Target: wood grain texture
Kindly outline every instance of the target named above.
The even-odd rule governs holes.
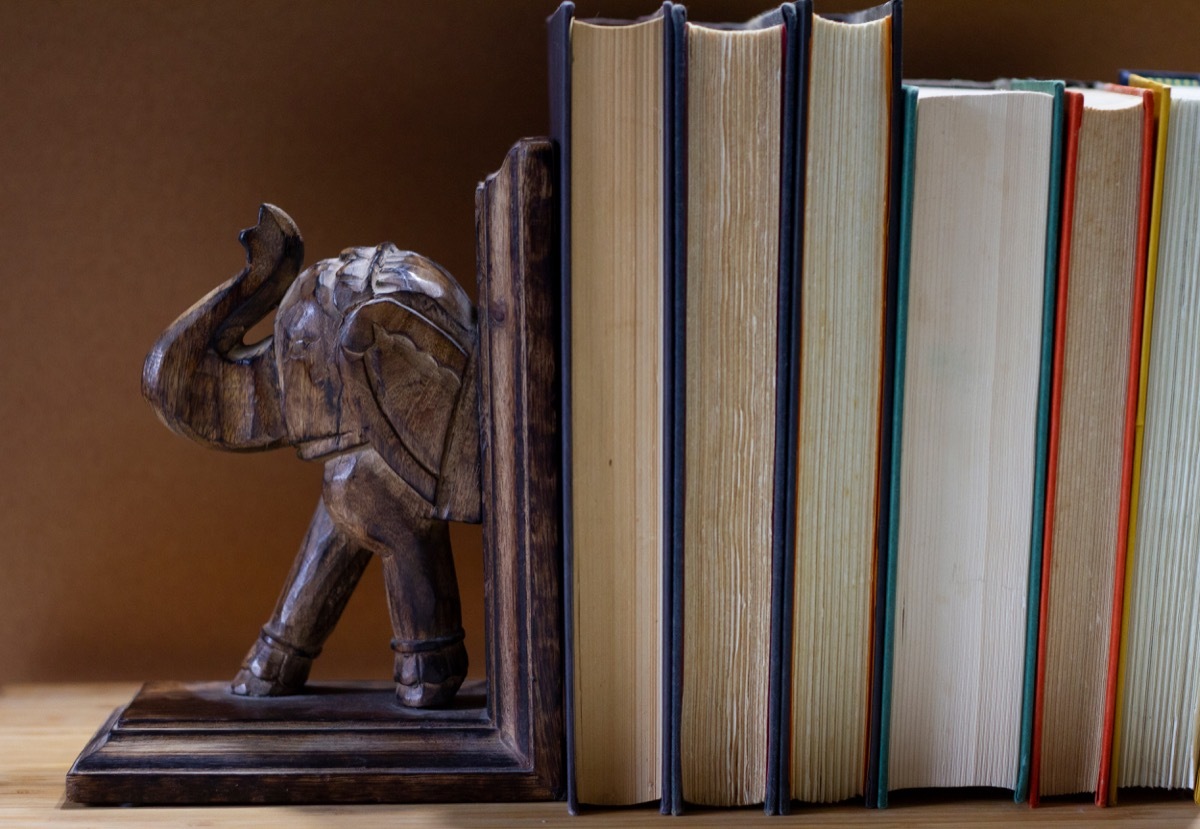
[[[502,169],[479,188],[477,219],[481,307],[479,396],[483,479],[487,623],[487,691],[476,685],[451,709],[407,710],[396,706],[391,688],[377,685],[315,686],[302,695],[268,700],[240,698],[215,685],[147,685],[127,708],[116,711],[76,761],[67,778],[67,797],[82,803],[228,803],[383,802],[555,799],[563,794],[562,664],[558,522],[558,452],[552,246],[553,200],[549,142],[525,140],[512,149]],[[359,502],[355,481],[388,474],[380,454],[350,453],[335,460],[356,466],[337,477],[338,499]],[[328,558],[352,558],[344,545],[328,543],[327,518],[319,509],[310,536],[322,553],[311,562],[314,574],[328,571]],[[411,607],[431,598],[413,595],[409,575],[387,573]],[[371,509],[389,509],[368,499]]]
[[[243,271],[206,295],[175,321],[158,339],[146,360],[142,381],[143,392],[167,427],[202,444],[223,449],[248,451],[283,446],[286,432],[282,410],[279,377],[272,351],[273,340],[270,336],[250,346],[241,341],[248,330],[276,308],[299,275],[305,249],[299,231],[288,215],[269,205],[262,206],[258,224],[243,231],[239,237],[248,258]]]
[[[413,827],[574,827],[599,820],[606,826],[640,827],[663,820],[649,808],[589,812],[589,818],[570,818],[563,803],[395,805],[252,807],[184,807],[101,810],[63,802],[63,773],[77,749],[104,714],[130,697],[135,685],[0,685],[0,824],[7,826],[72,827],[180,826],[241,827],[285,824],[296,827],[339,826],[349,829]],[[768,827],[923,827],[1085,827],[1109,825],[1138,829],[1177,829],[1200,819],[1200,809],[1180,794],[1147,798],[1146,794],[1123,796],[1121,806],[1102,810],[1080,802],[1054,802],[1037,809],[1014,803],[1003,794],[976,793],[953,801],[929,796],[919,799],[895,795],[896,807],[869,812],[856,805],[806,807],[787,817],[766,817],[759,809],[693,811],[672,821],[695,827],[727,827],[732,823]]]
[[[258,224],[239,235],[248,259],[244,270],[197,302],[160,336],[143,365],[143,394],[169,429],[209,447],[238,452],[293,446],[301,458],[325,463],[324,489],[310,528],[273,612],[230,685],[236,695],[275,696],[299,692],[373,552],[383,560],[394,637],[396,693],[402,704],[420,707],[440,706],[452,698],[467,674],[468,662],[447,519],[480,520],[477,349],[474,310],[460,286],[437,263],[389,244],[352,248],[299,272],[304,246],[296,225],[281,209],[268,204],[260,207]],[[275,311],[272,335],[247,343],[247,332]]]
[[[551,143],[544,139],[524,139],[513,147],[500,171],[484,183],[479,199],[486,209],[478,215],[481,328],[484,491],[488,496],[484,526],[489,680],[496,721],[508,744],[522,752],[545,797],[558,798],[564,796],[563,675],[561,593],[558,395],[556,270],[554,243],[555,202]]]

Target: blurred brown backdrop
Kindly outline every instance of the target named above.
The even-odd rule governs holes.
[[[139,397],[140,362],[155,337],[179,312],[242,266],[236,231],[253,223],[258,203],[271,200],[291,213],[305,234],[310,263],[348,246],[390,240],[438,259],[473,292],[473,185],[498,165],[513,139],[547,131],[544,24],[554,0],[499,2],[313,2],[309,0],[217,0],[213,2],[0,0],[0,471],[0,681],[83,679],[220,678],[230,676],[272,606],[319,491],[320,469],[284,452],[247,456],[209,452],[167,432]],[[1200,3],[907,0],[904,66],[907,76],[985,79],[1002,75],[1112,79],[1121,65],[1199,70]],[[382,582],[377,566],[370,568],[314,674],[319,677],[388,677],[390,658]],[[475,673],[481,671],[481,574],[477,531],[455,536]],[[688,5],[694,20],[743,19],[762,9],[764,3],[698,0]],[[629,17],[654,9],[655,0],[580,1],[579,14]],[[852,4],[817,1],[818,12],[845,9]]]

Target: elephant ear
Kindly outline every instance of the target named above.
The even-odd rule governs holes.
[[[479,521],[478,407],[474,341],[464,343],[405,302],[403,295],[390,295],[366,301],[349,312],[341,326],[339,351],[346,391],[370,442],[390,467],[431,504],[437,517],[465,521]]]

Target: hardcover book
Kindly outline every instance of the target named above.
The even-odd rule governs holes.
[[[1196,281],[1200,274],[1195,251],[1195,229],[1200,220],[1200,165],[1195,152],[1200,143],[1200,90],[1195,77],[1165,72],[1125,73],[1121,80],[1154,95],[1158,140],[1149,240],[1135,466],[1127,559],[1112,778],[1114,787],[1192,788],[1196,785],[1197,717],[1200,710],[1200,680],[1191,660],[1200,642],[1200,622],[1194,610],[1200,600],[1200,565],[1194,553],[1200,543],[1200,507],[1192,474],[1200,460],[1200,419],[1196,400],[1200,392],[1200,364],[1195,346],[1197,309]]]
[[[1104,89],[1069,89],[1066,93],[1066,141],[1049,460],[1042,570],[1037,681],[1030,801],[1035,806],[1041,796],[1092,791],[1099,806],[1107,802],[1135,429],[1147,236],[1154,153],[1153,98],[1147,91],[1115,86]]]
[[[918,93],[914,128],[912,218],[909,232],[903,354],[903,382],[898,506],[895,515],[894,599],[890,602],[891,669],[884,725],[887,755],[881,758],[879,805],[886,804],[886,791],[914,787],[995,786],[1013,789],[1019,799],[1028,758],[1028,728],[1033,702],[1024,685],[1034,663],[1026,610],[1031,571],[1038,571],[1037,517],[1051,342],[1045,316],[1053,308],[1058,119],[1061,84],[1050,84],[1050,91],[922,86]]]
[[[899,167],[901,124],[899,113],[901,3],[892,2],[850,15],[813,15],[806,64],[802,245],[797,336],[794,542],[785,546],[795,557],[785,565],[785,608],[792,618],[785,632],[785,701],[790,707],[781,812],[792,802],[836,802],[866,794],[875,784],[870,757],[876,742],[879,702],[877,606],[886,587],[893,359]]]
[[[564,3],[550,20],[551,127],[558,154],[560,189],[559,252],[561,257],[564,606],[566,621],[566,710],[568,803],[573,811],[581,802],[613,805],[658,801],[669,809],[673,738],[672,583],[675,493],[674,298],[678,164],[674,96],[681,64],[676,55],[683,11],[667,3],[655,16],[637,22],[573,21],[574,4]]]

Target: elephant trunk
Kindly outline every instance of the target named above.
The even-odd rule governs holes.
[[[163,333],[146,358],[142,381],[142,392],[163,422],[175,432],[210,447],[239,451],[265,450],[284,444],[286,436],[272,336],[248,347],[242,343],[246,331],[276,308],[301,269],[304,244],[292,219],[273,205],[261,206],[257,226],[243,231],[238,239],[247,251],[247,265],[242,272],[211,292],[180,317]]]

